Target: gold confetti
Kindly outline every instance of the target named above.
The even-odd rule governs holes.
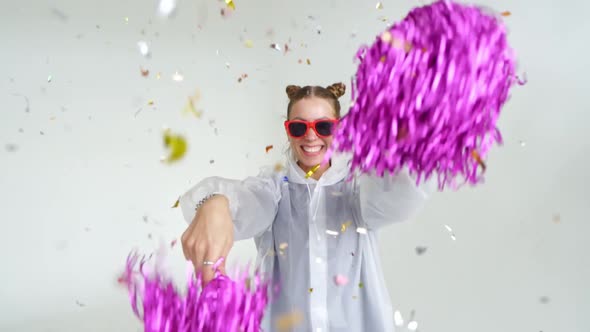
[[[379,9],[383,9],[383,4],[380,2],[379,1],[376,5],[376,9],[381,10]]]
[[[149,100],[148,103],[149,106],[153,106],[154,105],[154,101],[153,100]]]
[[[320,168],[321,164],[317,164],[317,165],[313,167],[310,171],[308,171],[305,177],[307,179],[309,178]]]
[[[365,285],[361,282],[358,284],[359,288],[363,288],[364,286]]]
[[[290,313],[282,315],[276,318],[275,325],[276,329],[280,331],[290,331],[292,330],[303,321],[303,315],[300,311],[295,311]]]
[[[234,4],[233,0],[225,0],[225,2],[228,8],[233,9],[231,10],[235,10],[235,2]]]
[[[253,46],[253,41],[249,39],[245,41],[245,46],[248,48],[252,48]]]
[[[285,168],[283,164],[279,162],[275,164],[274,169],[275,172],[279,172],[283,170]]]
[[[486,170],[486,165],[477,151],[473,150],[471,154],[472,156],[476,161],[482,169],[483,172],[487,171]]]
[[[311,61],[308,57],[306,60],[306,63],[309,65],[311,65]]]
[[[501,11],[501,16],[506,17],[511,16],[511,12],[509,11],[503,11],[502,13]]]
[[[172,79],[177,82],[183,81],[184,80],[184,76],[177,71],[176,71],[174,75],[173,73]]]
[[[309,290],[309,293],[311,293],[313,292],[313,288],[309,288],[308,292]]]
[[[179,206],[179,202],[180,196],[173,205],[172,208],[177,208]]]
[[[164,145],[169,149],[169,154],[161,160],[164,162],[171,163],[180,160],[185,155],[187,148],[187,143],[183,136],[177,135],[171,133],[170,129],[165,129],[163,136]]]
[[[161,78],[161,74],[159,71],[156,75],[156,79],[160,80],[159,79]]]
[[[286,242],[284,242],[279,245],[279,249],[284,250],[288,247],[288,243]]]
[[[352,223],[352,221],[348,221],[346,222],[341,224],[341,231],[342,233],[346,231],[346,230]]]
[[[266,153],[268,153],[272,148],[273,150],[273,145],[267,145],[265,148]]]

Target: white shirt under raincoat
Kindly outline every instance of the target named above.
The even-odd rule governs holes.
[[[333,158],[331,167],[317,180],[308,177],[293,159],[289,159],[285,171],[277,172],[271,168],[263,169],[259,175],[241,181],[215,177],[206,178],[194,186],[179,199],[185,220],[190,223],[194,218],[196,204],[207,195],[217,193],[225,195],[228,199],[233,220],[235,241],[254,237],[258,253],[257,265],[262,272],[271,274],[280,284],[280,294],[271,300],[263,324],[263,331],[275,331],[275,319],[283,315],[298,312],[303,314],[303,321],[290,331],[334,332],[349,331],[385,332],[394,331],[393,312],[380,264],[376,233],[381,227],[412,218],[420,208],[431,191],[415,184],[415,180],[405,172],[381,178],[365,175],[349,178],[348,158],[341,155]],[[338,274],[349,279],[347,284],[335,283]]]

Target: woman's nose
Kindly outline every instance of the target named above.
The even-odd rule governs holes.
[[[313,140],[317,138],[317,135],[315,131],[312,127],[309,127],[305,135],[305,139],[309,140]]]

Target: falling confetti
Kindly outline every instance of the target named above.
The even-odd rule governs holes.
[[[141,75],[144,77],[147,77],[149,74],[149,70],[147,69],[140,68]]]
[[[245,41],[244,45],[248,48],[252,48],[253,46],[253,41],[249,39]]]
[[[550,302],[550,298],[546,296],[543,296],[539,298],[539,302],[543,304],[546,304]]]
[[[52,80],[52,75],[48,75],[47,80],[47,81],[49,84]]]
[[[284,331],[284,332],[292,330],[303,322],[304,317],[302,313],[298,311],[295,311],[290,313],[281,315],[277,318],[275,322],[275,326],[278,331]]]
[[[309,65],[311,65],[311,61],[308,57],[306,60],[306,63]]]
[[[398,326],[398,327],[403,325],[404,324],[404,320],[403,319],[400,311],[396,310],[394,314],[394,317],[395,325]]]
[[[417,327],[418,327],[418,323],[416,321],[413,321],[409,322],[407,326],[408,330],[412,331],[416,331]]]
[[[274,171],[276,172],[280,172],[285,169],[284,165],[282,164],[283,163],[277,162],[274,167]]]
[[[334,279],[335,284],[339,286],[343,286],[347,284],[348,284],[349,281],[347,277],[339,274],[335,276]]]
[[[280,250],[284,250],[288,247],[288,243],[286,242],[284,242],[280,244],[279,247]]]
[[[427,247],[419,246],[418,245],[415,249],[417,255],[421,255],[425,253],[427,251]]]
[[[268,153],[272,148],[273,150],[273,145],[267,145],[265,148],[265,152]]]
[[[212,158],[209,162],[211,164],[213,164],[215,162]]]
[[[309,288],[308,290],[310,294],[311,293],[313,292],[313,288]]]
[[[359,227],[355,230],[360,234],[367,234],[367,229],[362,227]]]
[[[307,172],[305,178],[307,179],[309,178],[320,168],[321,164],[317,164],[319,165],[314,166],[312,169]]]
[[[181,198],[177,199],[175,203],[173,204],[172,208],[178,208],[179,204],[179,199]]]
[[[173,239],[170,244],[170,247],[173,248],[175,247],[178,241],[176,240],[178,239]]]
[[[348,221],[346,222],[341,224],[341,229],[340,229],[343,234],[352,223],[352,221]]]
[[[363,288],[364,286],[364,285],[361,281],[358,285],[359,288]]]
[[[380,10],[383,9],[383,4],[380,2],[379,1],[376,5],[376,9]]]
[[[156,79],[160,80],[159,79],[161,78],[161,74],[159,71],[156,75]]]
[[[247,78],[248,78],[248,74],[243,74],[238,78],[238,82],[240,83]]]
[[[153,100],[149,100],[147,104],[150,106],[153,106],[154,105],[154,101]]]
[[[184,80],[184,76],[177,71],[173,74],[172,78],[174,81],[179,82]]]
[[[159,14],[160,15],[166,17],[170,16],[174,11],[176,7],[176,0],[160,0],[158,6],[157,10]]]
[[[511,12],[509,11],[503,11],[502,13],[501,11],[501,16],[506,17],[511,16]]]
[[[552,221],[555,223],[559,223],[561,222],[561,218],[560,214],[554,214],[552,218]]]
[[[196,118],[200,119],[202,116],[202,110],[197,110],[196,105],[200,99],[200,91],[197,90],[194,95],[188,97],[187,102],[183,110],[183,113],[186,114],[194,115]]]
[[[18,147],[16,144],[15,144],[10,143],[5,145],[5,150],[8,152],[13,152],[17,151]]]
[[[171,133],[170,129],[165,129],[163,136],[164,144],[169,150],[169,154],[161,160],[164,162],[171,163],[180,160],[185,155],[187,148],[187,143],[183,136],[177,135]]]
[[[124,20],[127,25],[129,22],[129,18],[128,17],[124,17]],[[99,28],[101,27],[97,25],[97,28]]]
[[[519,144],[521,147],[525,147],[526,146],[526,142],[522,140],[521,141],[520,139]]]
[[[225,0],[225,2],[228,8],[233,9],[231,10],[235,10],[235,4],[233,0]]]
[[[337,236],[340,234],[336,231],[330,230],[326,230],[326,233],[329,235],[333,236]]]
[[[63,22],[67,22],[69,18],[64,12],[56,8],[52,8],[51,10],[52,14],[62,21]]]
[[[446,225],[444,225],[448,232],[450,233],[451,237],[451,238],[454,242],[456,239],[455,235],[452,230],[450,226]]]
[[[78,305],[80,307],[85,307],[86,305],[78,300],[76,300],[76,305]]]
[[[270,48],[274,49],[280,52],[281,50],[281,48],[279,44],[276,44],[274,43],[270,45]]]
[[[141,55],[145,57],[148,57],[150,54],[149,46],[148,46],[147,42],[143,41],[139,41],[137,44],[137,46]]]

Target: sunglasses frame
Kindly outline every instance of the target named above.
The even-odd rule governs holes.
[[[329,135],[324,135],[320,134],[317,130],[316,125],[321,122],[327,122],[331,123],[334,127],[338,124],[339,120],[337,119],[319,119],[314,121],[294,120],[286,120],[284,123],[285,129],[289,137],[296,138],[302,138],[306,136],[310,128],[312,128],[318,137],[323,138],[327,138],[333,135],[335,129],[332,129],[332,133]],[[306,125],[305,133],[301,136],[296,136],[292,135],[288,125],[293,123],[301,123]]]

